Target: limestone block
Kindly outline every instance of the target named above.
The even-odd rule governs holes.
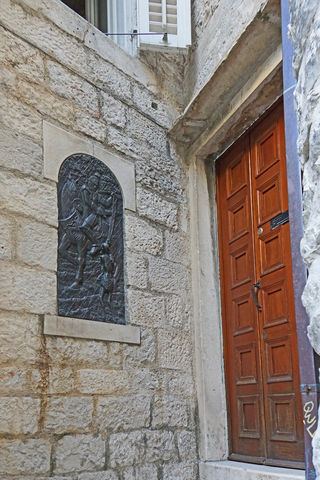
[[[100,398],[97,403],[97,424],[100,431],[111,430],[115,432],[120,430],[137,429],[149,426],[150,420],[150,397],[140,395],[135,397]]]
[[[197,450],[195,433],[190,431],[184,430],[179,434],[178,439],[178,445],[179,455],[182,460],[188,461],[195,460],[197,455]]]
[[[88,111],[95,117],[99,117],[99,108],[98,95],[96,89],[90,84],[77,75],[71,73],[56,62],[48,61],[46,63],[49,79],[50,89],[63,98],[65,98],[79,105],[83,109]]]
[[[0,368],[0,392],[3,394],[15,394],[23,392],[28,390],[28,371],[21,368],[14,367],[8,367]]]
[[[12,361],[12,362],[25,364],[27,362],[34,362],[37,360],[41,346],[40,335],[40,322],[37,316],[25,313],[21,314],[14,312],[0,312],[0,342],[1,346],[0,353],[0,362],[3,363]]]
[[[127,372],[116,370],[102,370],[85,369],[77,371],[77,379],[78,389],[81,393],[96,394],[125,394],[128,389],[128,383],[129,381]]]
[[[30,83],[21,79],[17,81],[16,94],[20,100],[30,106],[43,115],[47,115],[59,119],[59,122],[69,126],[73,118],[74,112],[73,105],[69,102],[59,98],[57,95],[51,93],[47,86],[38,86],[35,88],[33,83]]]
[[[55,473],[90,471],[94,471],[98,469],[102,469],[105,463],[105,442],[100,436],[90,435],[69,435],[65,436],[57,442],[56,451]]]
[[[156,480],[158,479],[158,475],[157,468],[156,466],[151,464],[152,465],[143,465],[130,468],[123,471],[123,480]]]
[[[155,255],[159,255],[163,250],[163,242],[162,233],[160,229],[156,228],[146,221],[134,215],[127,215],[125,218],[125,222],[126,244],[129,249],[134,250],[141,252],[146,252]]]
[[[159,152],[167,153],[167,137],[166,130],[160,127],[154,122],[153,122],[140,113],[133,109],[129,109],[128,122],[126,132],[130,137],[135,139],[140,142],[146,141],[148,143]]]
[[[53,432],[57,434],[87,431],[91,424],[92,420],[93,408],[92,399],[89,397],[61,397],[63,398],[50,397],[48,401],[46,412],[46,416],[44,424],[45,429]]]
[[[185,370],[191,367],[191,352],[189,336],[182,332],[174,332],[162,330],[158,330],[158,362],[160,367],[165,368],[180,369]]]
[[[175,392],[176,395],[180,395],[187,398],[194,398],[194,390],[193,381],[192,377],[191,372],[187,373],[184,373],[180,371],[170,370],[164,370],[162,373],[161,379],[164,391],[169,392],[167,393]]]
[[[40,82],[44,80],[44,68],[42,56],[39,51],[28,43],[13,35],[13,34],[1,27],[0,30],[0,42],[1,46],[0,51],[0,61],[1,65],[14,66],[15,71],[16,73],[25,77],[34,82]]]
[[[153,403],[152,408],[152,426],[156,428],[171,427],[187,427],[189,422],[188,421],[189,414],[187,405],[185,401],[172,396],[169,397],[165,396],[156,396]]]
[[[178,463],[176,464],[172,464],[164,465],[163,470],[163,480],[194,480],[196,477],[196,468],[194,465],[182,463]]]
[[[12,236],[13,224],[10,218],[6,218],[1,216],[0,219],[0,259],[7,260],[9,260],[12,256],[13,245],[12,244]]]
[[[2,66],[0,73],[0,88],[3,90],[4,94],[11,93],[13,93],[15,90],[17,79],[16,75],[12,70],[5,68],[7,67]]]
[[[50,1],[49,3],[42,0],[23,0],[24,5],[28,6],[36,12],[39,12],[58,26],[67,33],[76,37],[81,40],[83,40],[88,27],[88,22],[69,8],[63,2]]]
[[[130,313],[130,323],[138,325],[143,325],[147,327],[153,327],[158,328],[166,326],[166,320],[165,299],[163,296],[153,295],[136,290],[128,290],[128,303],[129,305],[128,310]]]
[[[114,125],[119,128],[124,128],[127,120],[128,107],[123,103],[116,99],[112,96],[102,91],[101,92],[101,114],[106,123]]]
[[[189,253],[189,247],[188,238],[184,235],[178,232],[165,231],[165,245],[164,256],[169,260],[175,262],[181,263],[187,266],[190,264]]]
[[[161,430],[159,431],[146,431],[146,461],[152,463],[160,460],[163,461],[175,460],[177,457],[177,453],[173,433],[170,431]]]
[[[168,226],[172,228],[177,228],[177,214],[178,212],[177,205],[164,199],[158,195],[150,191],[139,188],[137,190],[137,205],[139,214],[150,219],[154,221]]]
[[[32,139],[39,142],[41,139],[42,124],[41,115],[37,113],[31,108],[25,105],[7,93],[6,95],[0,95],[0,122],[7,127]]]
[[[0,474],[7,474],[11,475],[20,474],[44,474],[49,473],[50,467],[50,445],[48,441],[37,439],[31,439],[23,441],[10,441],[3,439],[0,442]]]
[[[108,349],[107,362],[109,367],[112,368],[122,368],[123,350],[121,343],[111,342],[108,345]]]
[[[133,431],[128,433],[117,433],[110,435],[109,442],[109,449],[110,461],[111,467],[124,467],[133,465],[141,463],[143,459],[145,449],[144,438],[144,434],[139,431]]]
[[[150,256],[149,259],[149,277],[152,289],[160,292],[180,294],[186,293],[188,290],[189,271],[182,264],[174,263],[164,259]]]
[[[69,366],[73,364],[79,367],[79,365],[94,366],[105,366],[107,357],[107,344],[103,342],[82,339],[78,339],[63,337],[53,337],[49,336],[46,338],[47,346],[47,350],[50,357],[54,362],[61,363],[65,363]]]
[[[14,435],[25,434],[34,434],[38,429],[38,423],[40,416],[40,399],[36,399],[28,397],[0,397],[0,434],[10,434]]]
[[[115,471],[109,470],[105,471],[104,471],[93,473],[88,473],[88,472],[80,474],[77,476],[77,480],[119,480],[118,474]]]
[[[161,102],[159,98],[153,93],[137,83],[133,83],[133,101],[140,111],[144,112],[148,112],[158,123],[164,127],[169,128],[174,120],[177,118],[177,112],[173,109]]]
[[[73,370],[69,368],[61,368],[51,367],[49,373],[48,389],[48,393],[54,394],[69,393],[74,390],[74,382],[75,384],[74,374]]]
[[[180,200],[183,192],[182,188],[183,184],[183,178],[181,169],[179,167],[179,163],[174,160],[168,152],[160,152],[147,145],[143,148],[148,151],[143,155],[138,155],[136,163],[136,178],[140,185],[149,189],[154,190],[163,195],[168,195],[174,199]]]
[[[39,145],[29,138],[1,125],[0,134],[0,149],[2,153],[0,157],[0,166],[35,176],[40,176],[42,172],[42,149]]]
[[[37,45],[40,50],[61,61],[61,63],[78,72],[85,72],[88,59],[88,53],[79,42],[79,41],[56,26],[52,23],[48,23],[48,20],[44,17],[36,15],[34,10],[32,11],[23,8],[21,5],[15,4],[9,0],[2,0],[0,15],[1,23],[12,31],[17,33],[28,41],[29,43]]]
[[[168,296],[166,303],[167,314],[168,326],[169,324],[172,328],[179,329],[186,331],[189,331],[190,327],[191,315],[191,308],[189,303],[187,299],[182,298],[177,295]]]
[[[56,271],[57,267],[57,248],[58,244],[57,231],[56,229],[40,223],[27,220],[21,218],[18,225],[17,236],[17,253],[19,260],[30,265],[39,266],[46,269]]]
[[[56,305],[55,296],[56,298],[56,276],[52,273],[43,272],[33,269],[24,267],[10,263],[2,262],[0,273],[0,281],[2,288],[0,304],[3,309],[10,310],[16,310],[27,311],[35,313],[55,313]]]
[[[93,55],[88,57],[88,70],[94,84],[105,91],[107,91],[117,98],[127,102],[132,103],[132,97],[131,82],[127,76],[125,75],[113,65]]]
[[[106,135],[106,124],[92,117],[88,113],[88,115],[84,112],[80,110],[75,112],[74,121],[74,128],[75,130],[95,139],[101,142],[105,141]]]
[[[124,348],[124,358],[126,366],[135,367],[139,367],[153,364],[155,360],[156,355],[155,344],[155,338],[154,334],[151,330],[147,329],[143,329],[141,332],[141,345],[137,346],[128,346]]]
[[[138,254],[128,250],[127,249],[125,259],[125,269],[127,277],[127,286],[132,286],[143,289],[147,288],[148,284],[148,271],[146,258],[142,254]]]
[[[146,159],[150,157],[150,153],[148,150],[148,145],[144,142],[138,142],[127,135],[125,131],[114,127],[115,126],[110,125],[107,129],[107,140],[108,146],[112,147],[117,150],[135,159],[142,158],[146,161]]]
[[[129,374],[130,384],[130,394],[140,394],[142,393],[149,394],[159,389],[159,385],[158,372],[155,371],[148,368],[139,367],[138,369],[133,366],[128,366],[127,370]]]
[[[0,197],[1,207],[13,212],[22,213],[25,215],[31,216],[40,221],[55,226],[57,225],[57,204],[56,187],[48,183],[42,183],[27,177],[22,178],[17,176],[10,172],[0,171]]]

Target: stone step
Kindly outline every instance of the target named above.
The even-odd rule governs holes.
[[[305,471],[301,470],[275,467],[260,465],[231,461],[219,461],[215,462],[200,462],[200,479],[203,480],[305,480]]]

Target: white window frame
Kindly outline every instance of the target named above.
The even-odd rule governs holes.
[[[190,0],[177,0],[177,34],[157,35],[139,35],[139,48],[158,47],[165,47],[186,48],[191,45],[191,7]],[[139,33],[150,33],[149,22],[149,0],[137,0],[138,4],[138,17]],[[166,34],[166,25],[163,23],[163,33]],[[163,9],[167,1],[162,0]]]

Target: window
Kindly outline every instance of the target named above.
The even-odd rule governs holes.
[[[138,44],[140,48],[150,48],[157,49],[164,47],[186,47],[191,44],[190,0],[61,0],[67,5],[102,31],[109,34],[112,39],[127,51],[132,52],[134,38],[138,37]]]

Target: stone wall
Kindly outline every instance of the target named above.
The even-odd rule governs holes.
[[[113,480],[193,480],[197,478],[196,427],[196,410],[192,371],[192,348],[190,318],[190,284],[186,182],[186,173],[167,137],[167,131],[177,114],[175,108],[163,100],[154,75],[146,66],[129,56],[57,0],[2,0],[0,12],[0,90],[1,113],[0,124],[0,204],[0,274],[1,278],[0,327],[0,479]],[[135,165],[137,212],[125,211],[125,245],[127,312],[128,323],[141,327],[141,346],[43,335],[43,315],[56,313],[57,194],[55,183],[43,177],[43,120],[100,145]]]
[[[320,240],[319,236],[320,228],[320,175],[319,162],[320,140],[319,132],[320,124],[320,8],[318,0],[290,0],[291,19],[290,35],[294,46],[294,67],[297,79],[297,86],[295,94],[299,134],[298,147],[303,173],[303,207],[304,235],[301,245],[301,251],[309,273],[307,283],[303,295],[303,302],[310,319],[310,324],[308,332],[311,343],[316,352],[320,355]],[[314,451],[314,462],[317,472],[318,478],[320,478],[320,428],[317,432],[313,441]]]

